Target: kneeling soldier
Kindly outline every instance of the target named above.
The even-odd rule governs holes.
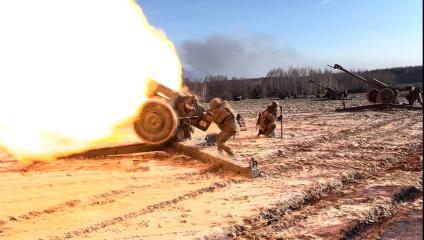
[[[258,121],[259,129],[258,136],[263,135],[267,136],[268,137],[275,137],[276,122],[278,119],[278,121],[282,120],[282,116],[277,117],[277,113],[279,105],[277,101],[272,101],[272,104],[267,106],[265,111],[262,112],[259,117]]]

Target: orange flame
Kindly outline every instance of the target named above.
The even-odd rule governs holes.
[[[153,79],[178,92],[182,84],[181,77],[183,71],[174,46],[161,32],[150,26],[141,9],[134,1],[110,0],[81,0],[63,1],[51,0],[27,1],[0,1],[0,8],[0,54],[0,147],[5,149],[20,160],[50,160],[62,155],[89,149],[99,140],[113,137],[115,126],[134,117],[137,110],[146,98],[149,88],[147,79]]]

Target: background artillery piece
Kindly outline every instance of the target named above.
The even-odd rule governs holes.
[[[312,80],[308,81],[326,90],[324,97],[325,98],[333,100],[337,100],[346,99],[347,97],[347,91],[339,91],[335,89],[328,87],[322,85]]]
[[[396,100],[399,90],[400,89],[395,88],[376,79],[375,78],[367,79],[361,76],[351,72],[342,67],[341,65],[336,64],[333,66],[327,65],[331,68],[340,70],[368,84],[371,88],[367,93],[367,100],[371,103],[394,104],[396,104]]]
[[[336,111],[354,111],[367,109],[372,108],[384,109],[389,108],[401,108],[413,110],[419,110],[423,107],[416,107],[408,105],[400,105],[398,102],[397,97],[400,91],[407,90],[404,88],[397,88],[382,82],[374,78],[368,79],[357,74],[351,72],[342,67],[341,65],[336,64],[333,66],[327,65],[331,68],[340,70],[368,84],[370,88],[366,95],[368,101],[374,105],[369,105],[353,107],[348,108],[336,109]]]

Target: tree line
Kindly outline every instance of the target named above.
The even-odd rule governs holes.
[[[264,77],[254,78],[232,78],[222,75],[214,75],[205,77],[202,81],[184,78],[184,84],[189,88],[191,92],[197,95],[202,99],[208,101],[216,96],[227,100],[247,99],[270,98],[283,98],[297,97],[309,95],[318,95],[323,94],[325,90],[308,81],[312,80],[324,86],[340,91],[346,90],[350,93],[357,93],[366,92],[368,88],[367,84],[356,78],[344,72],[333,72],[329,70],[314,69],[309,67],[289,67],[288,69],[276,68],[270,70]],[[422,66],[415,66],[411,67],[402,67],[372,70],[362,71],[351,71],[368,79],[373,78],[377,79],[389,85],[398,86],[409,85],[413,85],[422,89],[423,79]]]

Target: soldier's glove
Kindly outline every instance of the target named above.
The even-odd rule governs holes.
[[[282,115],[281,115],[277,117],[277,121],[282,121],[283,117]]]

